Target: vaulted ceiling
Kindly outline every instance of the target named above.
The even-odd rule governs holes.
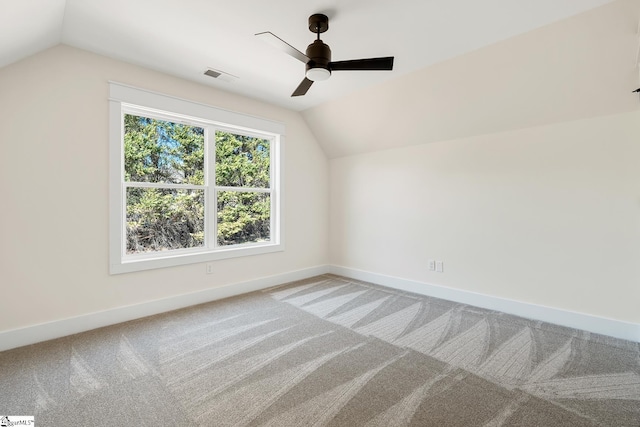
[[[470,82],[483,86],[476,73],[494,74],[488,80],[489,86],[511,75],[499,76],[504,71],[511,72],[514,65],[510,59],[498,56],[520,49],[491,51],[492,46],[503,46],[515,37],[530,43],[526,35],[590,10],[609,4],[612,0],[404,0],[393,2],[386,0],[273,0],[269,1],[175,0],[22,0],[4,2],[0,22],[0,68],[49,47],[62,43],[302,112],[330,158],[368,150],[357,145],[367,144],[376,136],[369,133],[356,135],[351,126],[366,126],[385,117],[393,119],[393,109],[430,77],[436,86],[421,87],[419,92],[429,91],[435,98],[424,106],[415,96],[408,101],[412,109],[426,108],[425,112],[436,118],[444,110],[458,109],[442,119],[449,130],[437,124],[425,129],[427,141],[497,130],[491,126],[463,123],[456,131],[448,121],[465,117],[464,93],[447,94],[437,97],[437,92],[453,81],[442,84],[443,74],[451,74],[451,63],[460,70],[456,77],[463,89]],[[335,72],[328,81],[315,83],[306,96],[291,98],[291,93],[304,76],[304,64],[269,45],[253,34],[269,30],[303,52],[315,36],[308,29],[308,16],[320,12],[329,16],[329,30],[321,38],[331,46],[334,60],[395,55],[394,71]],[[480,97],[492,95],[482,91],[470,94],[473,108],[468,117],[486,118]],[[496,55],[493,72],[482,66],[488,62],[474,59],[475,53],[488,49]],[[202,75],[209,67],[235,76],[229,79],[215,79]],[[366,111],[351,125],[344,118],[353,108]],[[503,127],[537,124],[540,120],[516,120]],[[515,66],[527,66],[527,61],[514,55]],[[535,91],[522,86],[524,96],[535,95]],[[541,40],[541,49],[546,50],[544,43],[554,44],[552,40]],[[552,78],[554,91],[563,86]],[[419,115],[411,119],[417,123],[426,119]],[[376,149],[389,148],[384,144],[374,144]],[[404,139],[421,134],[412,131]],[[380,100],[372,90],[387,97]],[[404,111],[403,118],[416,114]],[[628,29],[632,40],[636,30]],[[448,105],[448,99],[458,103],[454,106]],[[573,45],[589,50],[589,45]],[[497,97],[510,97],[501,91]],[[340,149],[343,142],[351,148]]]

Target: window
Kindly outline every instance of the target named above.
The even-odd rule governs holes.
[[[280,124],[117,84],[110,83],[110,144],[110,270],[112,274],[284,250],[280,235],[280,205],[282,198],[279,173],[284,127]]]

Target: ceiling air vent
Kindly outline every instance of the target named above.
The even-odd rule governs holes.
[[[222,74],[219,72],[215,71],[211,69],[208,69],[204,74],[211,77],[216,78],[217,78]]]
[[[222,71],[211,68],[208,68],[204,73],[204,75],[211,77],[218,80],[227,82],[231,82],[237,79],[238,79],[238,77]]]

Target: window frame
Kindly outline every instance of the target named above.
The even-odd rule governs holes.
[[[215,107],[109,81],[109,134],[110,144],[109,188],[110,254],[109,273],[116,274],[204,262],[284,251],[284,242],[282,230],[283,214],[282,162],[285,128],[282,123],[221,109]],[[124,114],[132,114],[205,128],[205,182],[203,188],[205,192],[205,237],[204,246],[149,253],[126,254],[126,189],[131,186],[124,181]],[[270,188],[222,187],[215,182],[215,140],[216,130],[270,140]],[[217,192],[228,188],[232,191],[268,192],[270,196],[270,241],[219,246],[217,242]],[[201,186],[162,183],[162,188],[184,188]],[[136,183],[135,187],[147,187]]]

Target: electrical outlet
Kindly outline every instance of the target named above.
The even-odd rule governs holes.
[[[428,269],[431,271],[435,271],[436,269],[436,261],[431,259],[429,259],[428,262]]]
[[[206,266],[206,274],[213,274],[214,270],[214,268],[213,263],[207,263]]]
[[[435,266],[436,272],[443,272],[443,261],[436,261]]]

